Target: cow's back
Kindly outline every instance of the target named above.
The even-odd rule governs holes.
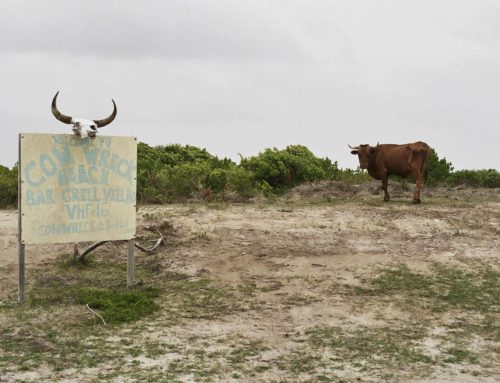
[[[410,174],[415,166],[416,166],[422,170],[428,155],[430,148],[425,142],[418,142],[400,145],[394,144],[383,144],[377,146],[377,168],[386,171],[388,175],[406,176]]]

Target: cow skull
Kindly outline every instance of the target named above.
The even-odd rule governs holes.
[[[112,100],[114,107],[112,114],[108,117],[104,119],[100,120],[90,120],[70,117],[62,114],[57,108],[56,101],[58,96],[59,90],[55,95],[53,99],[51,108],[52,112],[56,119],[66,124],[71,124],[73,125],[72,129],[75,134],[76,135],[82,138],[86,137],[95,138],[97,132],[97,128],[100,128],[109,124],[115,119],[117,112],[116,104],[112,98]]]

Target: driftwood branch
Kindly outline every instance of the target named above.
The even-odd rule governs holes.
[[[158,233],[160,236],[153,247],[149,248],[149,249],[142,246],[136,242],[135,244],[134,242],[134,246],[140,250],[147,253],[153,253],[163,241],[164,239],[164,238],[161,232],[157,229],[156,229]]]
[[[84,257],[94,250],[110,241],[101,241],[93,244],[88,247],[79,255],[78,245],[76,242],[74,245],[74,251],[73,256],[75,261],[79,261],[79,262],[83,261]],[[156,230],[160,236],[153,247],[147,248],[141,245],[137,242],[134,243],[134,246],[138,249],[144,252],[149,254],[154,253],[157,248],[164,242],[164,237],[162,233],[157,229]]]
[[[91,245],[87,248],[79,255],[78,252],[77,244],[75,244],[74,251],[74,257],[76,261],[82,261],[87,254],[88,254],[97,248],[108,242],[109,241],[99,241],[101,242],[97,242]]]
[[[106,326],[107,328],[107,325],[105,321],[102,316],[92,309],[90,307],[87,303],[86,306],[88,310],[89,310],[101,319],[105,327]]]

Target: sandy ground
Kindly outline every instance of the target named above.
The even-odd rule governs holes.
[[[214,320],[192,320],[170,327],[163,327],[160,322],[151,322],[147,337],[186,345],[182,355],[169,354],[155,358],[139,357],[142,369],[163,366],[203,343],[209,349],[227,348],[236,338],[258,340],[267,346],[258,356],[259,364],[274,360],[297,350],[297,340],[290,334],[305,334],[309,328],[319,325],[338,326],[355,329],[360,326],[381,327],[399,321],[414,320],[415,312],[407,311],[399,305],[367,301],[360,306],[331,290],[340,285],[362,286],[365,279],[377,275],[380,269],[393,267],[403,264],[416,272],[426,273],[435,263],[468,270],[477,262],[500,270],[500,192],[496,190],[427,190],[420,205],[410,205],[409,200],[410,192],[393,192],[393,202],[384,204],[375,184],[365,188],[328,183],[321,183],[300,187],[271,203],[258,200],[244,204],[191,204],[144,206],[138,212],[138,225],[169,223],[173,226],[167,245],[161,249],[164,269],[195,277],[203,276],[230,286],[252,286],[255,302],[259,303],[259,310],[248,310]],[[0,302],[14,298],[17,287],[17,212],[12,210],[0,211]],[[405,375],[404,381],[427,382],[494,382],[500,379],[498,358],[493,357],[487,367],[476,370],[462,366],[437,367],[427,372]],[[28,284],[38,267],[51,261],[60,253],[72,253],[72,244],[27,246],[26,260]],[[250,378],[243,373],[238,379],[229,373],[226,377],[214,376],[212,381],[316,381],[317,374],[293,375],[272,367]],[[96,378],[96,371],[67,371],[56,376],[42,368],[38,371],[9,374],[9,379],[86,381],[88,376]],[[333,375],[340,381],[382,381],[381,374],[347,367]],[[438,334],[425,340],[427,354],[439,353],[441,323],[435,322],[428,332]],[[195,375],[180,374],[179,381],[198,381]],[[0,326],[7,322],[5,315],[0,312]]]

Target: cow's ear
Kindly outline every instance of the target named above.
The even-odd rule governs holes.
[[[357,150],[353,150],[352,149],[351,154],[356,155],[358,154],[358,151]]]

